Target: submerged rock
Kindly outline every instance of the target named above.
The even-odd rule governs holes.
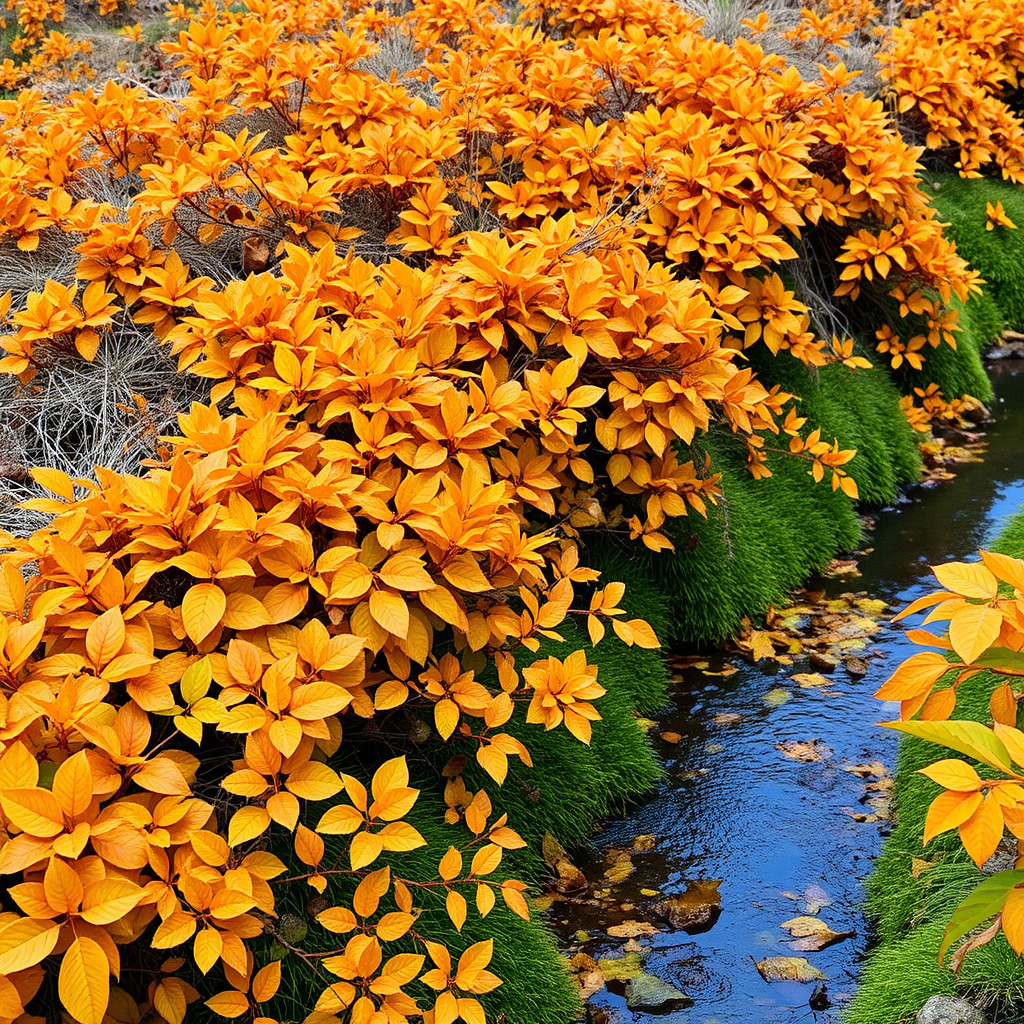
[[[955,996],[935,995],[928,1000],[918,1013],[917,1024],[987,1024],[987,1018],[981,1010],[965,999]]]
[[[693,1000],[687,995],[673,986],[646,972],[641,972],[626,982],[625,995],[627,1006],[630,1010],[654,1014],[666,1013],[693,1005]]]

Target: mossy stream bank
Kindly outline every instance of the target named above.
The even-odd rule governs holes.
[[[670,701],[651,734],[666,767],[652,798],[599,833],[593,852],[580,860],[590,888],[553,904],[549,915],[566,953],[601,957],[641,956],[644,970],[687,994],[694,1002],[659,1019],[697,1024],[769,1024],[831,1018],[850,1005],[871,935],[863,913],[864,883],[890,826],[885,800],[898,737],[873,723],[893,717],[870,696],[911,649],[899,629],[853,611],[864,623],[836,639],[840,652],[867,657],[867,675],[851,674],[841,665],[818,685],[802,686],[792,677],[816,672],[805,656],[783,667],[708,657],[705,670],[691,666],[673,673]],[[988,435],[984,462],[962,466],[955,480],[930,489],[916,489],[899,505],[881,512],[859,565],[861,575],[817,582],[826,601],[857,590],[895,610],[928,589],[928,565],[971,555],[982,543],[991,543],[1011,513],[1024,503],[1024,465],[1018,441],[1024,433],[1024,375],[1005,368],[995,376],[997,424]],[[702,926],[677,929],[654,909],[658,902],[685,893],[689,882],[720,878],[721,910]],[[827,1009],[811,1010],[812,984],[763,981],[754,963],[769,956],[803,956],[825,976]],[[852,930],[857,934],[817,952],[795,951],[781,923],[812,912],[837,932]],[[645,1022],[647,1015],[627,1010],[623,996],[607,989],[591,997],[591,1019]],[[915,987],[912,966],[902,962],[898,973],[886,968],[891,984],[919,1006],[928,993]],[[764,544],[779,544],[769,498],[759,507]],[[901,1016],[846,1018],[890,1024]],[[741,572],[750,583],[758,567],[755,559]],[[926,958],[919,966],[923,978],[935,971]],[[709,572],[701,586],[726,584]]]

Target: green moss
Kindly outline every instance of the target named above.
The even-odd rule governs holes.
[[[958,977],[937,962],[944,927],[956,907],[982,877],[965,852],[955,832],[934,838],[926,848],[923,843],[925,815],[940,787],[918,772],[943,757],[960,755],[921,740],[906,738],[900,743],[894,786],[894,807],[897,824],[887,840],[866,887],[866,912],[876,931],[877,945],[864,967],[859,990],[844,1018],[852,1024],[898,1024],[911,1019],[931,994],[982,994],[1006,1000],[1019,999],[1024,993],[1024,961],[1014,954],[1002,936],[966,958]],[[955,718],[979,721],[988,719],[990,693],[1002,680],[991,673],[979,674],[960,686]],[[1024,512],[1012,517],[992,548],[1014,557],[1024,557]],[[930,865],[914,879],[914,859],[926,859]]]
[[[836,551],[850,548],[860,537],[860,527],[851,501],[839,492],[833,492],[827,483],[815,484],[807,472],[807,462],[783,455],[768,455],[772,478],[755,481],[745,469],[745,453],[731,436],[714,432],[695,445],[691,456],[701,461],[708,452],[714,469],[722,474],[723,499],[709,509],[707,518],[692,514],[668,525],[676,550],[655,555],[638,551],[633,558],[663,595],[672,616],[668,637],[691,642],[716,642],[734,633],[745,616],[754,616],[781,600],[813,571],[826,565]]]
[[[1024,189],[1010,183],[992,179],[962,179],[957,174],[927,174],[922,179],[940,218],[949,224],[946,234],[955,240],[959,251],[986,280],[986,291],[997,307],[1004,321],[1015,330],[1024,329]],[[1006,213],[1018,227],[1012,230],[1001,226],[986,232],[986,205],[1001,202]]]

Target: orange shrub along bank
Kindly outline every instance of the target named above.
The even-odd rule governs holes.
[[[823,485],[856,498],[848,451],[799,414],[797,397],[760,383],[745,361],[753,345],[815,367],[840,361],[854,375],[866,362],[850,337],[818,337],[787,271],[805,247],[845,314],[895,367],[955,341],[957,301],[977,290],[977,278],[946,239],[914,177],[919,156],[840,63],[810,82],[753,43],[709,42],[689,15],[670,2],[535,4],[510,23],[497,3],[423,0],[402,16],[378,6],[253,1],[240,9],[172,7],[183,31],[165,47],[186,85],[178,101],[112,81],[56,101],[32,90],[0,103],[0,243],[33,266],[68,248],[79,255],[72,275],[5,298],[1,369],[27,389],[59,360],[95,361],[119,323],[151,328],[187,372],[210,383],[210,403],[193,405],[140,477],[98,468],[93,481],[41,466],[33,477],[49,494],[26,505],[53,520],[27,537],[7,536],[0,574],[0,870],[9,896],[0,915],[0,1021],[30,1020],[60,1004],[80,1024],[147,1018],[179,1024],[202,1003],[221,1018],[271,1020],[289,968],[266,953],[284,886],[308,885],[330,948],[295,954],[315,969],[308,1024],[482,1023],[481,1000],[503,983],[489,968],[500,934],[470,942],[497,904],[527,918],[526,883],[505,873],[502,858],[524,845],[515,823],[493,809],[502,785],[553,729],[588,745],[606,693],[596,664],[562,637],[584,623],[591,640],[655,649],[655,630],[628,612],[624,587],[587,568],[578,541],[587,529],[617,532],[656,551],[671,547],[666,521],[706,510],[721,494],[716,466],[687,456],[688,443],[714,426],[734,438],[755,477],[767,476],[766,451],[788,451]],[[428,846],[410,766],[427,747],[442,754],[444,795],[431,812],[452,838]],[[442,896],[450,927],[432,931],[420,923],[427,896]],[[368,71],[387,49],[411,55],[406,76]],[[922,330],[904,343],[895,327],[912,316]],[[430,855],[429,876],[401,869]]]

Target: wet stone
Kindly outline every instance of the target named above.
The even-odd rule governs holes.
[[[831,655],[819,652],[813,652],[810,657],[810,663],[812,667],[821,672],[832,672],[839,666],[839,659]]]
[[[625,988],[625,995],[627,1006],[630,1010],[654,1014],[666,1013],[693,1005],[693,1000],[679,989],[646,972],[641,972],[627,982]]]
[[[937,995],[930,998],[918,1013],[917,1024],[987,1024],[987,1018],[981,1010],[965,999],[954,996]]]

